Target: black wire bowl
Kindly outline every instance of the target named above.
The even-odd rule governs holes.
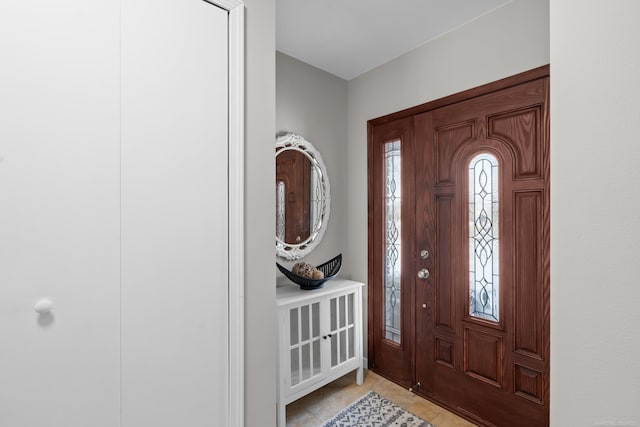
[[[291,281],[300,286],[301,289],[306,290],[310,290],[322,288],[325,282],[329,280],[336,275],[337,275],[340,270],[342,261],[342,254],[340,254],[330,260],[316,267],[319,270],[323,272],[325,278],[319,279],[310,279],[296,274],[276,262],[278,269]]]

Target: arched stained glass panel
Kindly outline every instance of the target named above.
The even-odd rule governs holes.
[[[499,322],[499,201],[498,161],[494,155],[487,153],[483,153],[473,158],[470,163],[469,170],[469,257],[470,289],[469,314],[474,317]]]

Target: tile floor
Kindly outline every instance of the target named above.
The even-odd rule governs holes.
[[[365,383],[359,387],[355,382],[355,371],[327,385],[292,403],[287,406],[287,427],[316,427],[327,421],[342,409],[355,401],[363,395],[372,390],[432,424],[436,427],[471,427],[475,425],[432,403],[422,398],[370,371],[365,370]]]

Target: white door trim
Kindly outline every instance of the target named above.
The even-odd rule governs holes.
[[[229,252],[229,295],[229,341],[228,345],[229,363],[229,426],[244,426],[244,3],[239,0],[205,0],[210,3],[228,11],[229,47],[228,69],[229,83],[229,124],[228,158],[229,176],[229,240],[228,244]]]
[[[229,136],[229,300],[229,397],[229,416],[230,426],[244,426],[244,420],[244,4],[235,1],[236,6],[229,11]]]

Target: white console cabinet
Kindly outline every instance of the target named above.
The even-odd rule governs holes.
[[[286,423],[286,405],[353,370],[357,370],[357,382],[360,386],[363,381],[362,318],[362,283],[340,279],[326,281],[324,287],[316,290],[302,290],[296,285],[286,285],[277,288],[278,325],[278,391],[277,399],[278,414],[278,427],[284,427]]]

